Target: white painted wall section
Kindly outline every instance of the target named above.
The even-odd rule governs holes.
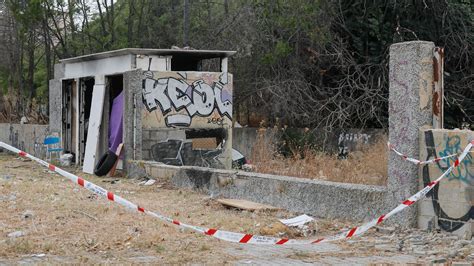
[[[96,60],[71,63],[65,64],[65,70],[63,79],[95,76],[102,75],[109,75],[122,73],[128,71],[132,69],[132,64],[134,59],[134,55],[123,55],[121,56],[113,57]]]
[[[105,96],[105,91],[104,76],[95,78],[95,84],[93,88],[93,92],[91,108],[86,146],[85,151],[85,155],[83,167],[83,172],[93,174],[95,165],[97,160],[100,155],[97,153],[99,141],[100,128],[102,117],[104,100]]]
[[[151,56],[141,55],[137,55],[136,58],[136,67],[137,69],[141,69],[145,71],[148,70],[149,64],[150,66],[150,71],[169,71],[168,67],[171,63],[171,57]],[[151,60],[151,66],[150,63],[150,58]]]

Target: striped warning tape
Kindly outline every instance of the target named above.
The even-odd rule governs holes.
[[[442,160],[457,156],[460,154],[453,154],[445,156],[432,159],[424,161],[421,161],[417,159],[411,158],[402,153],[395,149],[394,145],[389,142],[387,144],[389,149],[391,150],[401,157],[405,160],[411,162],[415,164],[420,165],[428,164],[438,162]]]
[[[233,232],[217,229],[200,227],[183,223],[158,213],[147,210],[115,194],[80,177],[63,170],[55,166],[0,141],[0,146],[21,156],[35,161],[53,171],[69,179],[73,182],[81,186],[98,195],[115,202],[132,210],[138,211],[172,224],[226,241],[231,242],[255,244],[283,245],[296,244],[314,244],[346,239],[363,234],[371,228],[377,225],[421,199],[436,185],[456,167],[458,167],[461,161],[463,160],[474,144],[474,139],[466,146],[464,150],[458,158],[442,175],[389,212],[362,225],[332,236],[321,238],[314,240],[306,240],[279,238]]]

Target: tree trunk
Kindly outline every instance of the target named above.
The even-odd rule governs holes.
[[[75,42],[76,29],[74,21],[73,15],[75,7],[74,5],[75,1],[68,0],[68,13],[70,26],[71,34],[71,42],[69,43],[73,44],[71,46],[73,55],[76,55]]]
[[[43,16],[43,35],[45,50],[45,54],[46,74],[46,81],[47,91],[49,91],[49,80],[53,79],[52,74],[52,66],[51,49],[49,40],[50,40],[48,32],[47,22],[47,18]],[[50,95],[48,94],[47,98]]]
[[[32,28],[29,34],[28,53],[28,69],[27,86],[28,92],[26,93],[27,99],[26,98],[27,107],[25,111],[24,109],[24,116],[27,116],[31,110],[32,104],[32,100],[35,95],[34,75],[35,65],[35,57],[34,59],[35,51],[35,40],[34,31]]]
[[[127,39],[128,47],[132,47],[134,46],[133,33],[133,22],[134,22],[133,18],[135,14],[135,5],[134,1],[136,0],[129,0],[129,9],[128,26]]]
[[[99,18],[101,26],[101,30],[103,38],[105,35],[106,37],[107,31],[105,26],[105,22],[102,10],[101,5],[99,0],[96,0],[96,1],[98,8],[99,14]],[[103,48],[108,48],[108,44],[102,44]]]
[[[185,47],[189,45],[189,5],[189,0],[184,0],[184,10],[183,19],[184,23],[183,36],[183,47]]]

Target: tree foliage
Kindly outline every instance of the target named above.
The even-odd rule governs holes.
[[[0,66],[0,83],[7,93],[15,95],[27,102],[33,96],[46,103],[48,80],[52,78],[53,65],[57,59],[128,47],[169,48],[173,45],[205,49],[237,50],[237,54],[231,62],[230,68],[234,75],[234,116],[241,123],[252,122],[253,117],[264,118],[270,123],[281,123],[291,126],[331,129],[341,127],[388,127],[388,51],[391,44],[404,41],[417,40],[432,41],[446,50],[445,79],[446,127],[460,127],[463,122],[474,124],[474,48],[474,8],[469,0],[339,1],[315,0],[161,0],[0,0],[0,25],[7,25],[0,29],[2,56],[7,59]],[[28,113],[28,108],[18,108],[17,113]]]

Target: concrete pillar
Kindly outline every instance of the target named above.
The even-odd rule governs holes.
[[[62,84],[61,80],[57,79],[52,79],[54,80],[49,80],[49,128],[50,134],[54,133],[59,135],[62,139]]]
[[[389,76],[390,80],[389,91],[389,141],[400,151],[411,157],[419,158],[419,128],[425,126],[432,126],[433,53],[434,47],[433,42],[419,41],[413,41],[393,44],[390,48]],[[394,207],[419,190],[418,166],[403,160],[390,151],[388,159],[388,186],[387,207]],[[393,223],[405,226],[416,226],[416,207],[411,207],[392,218]]]
[[[124,156],[125,158],[124,165],[124,169],[127,173],[129,166],[128,160],[142,160],[142,131],[141,114],[142,110],[141,97],[143,71],[141,69],[125,72],[123,77],[124,83],[124,106],[123,129]]]

